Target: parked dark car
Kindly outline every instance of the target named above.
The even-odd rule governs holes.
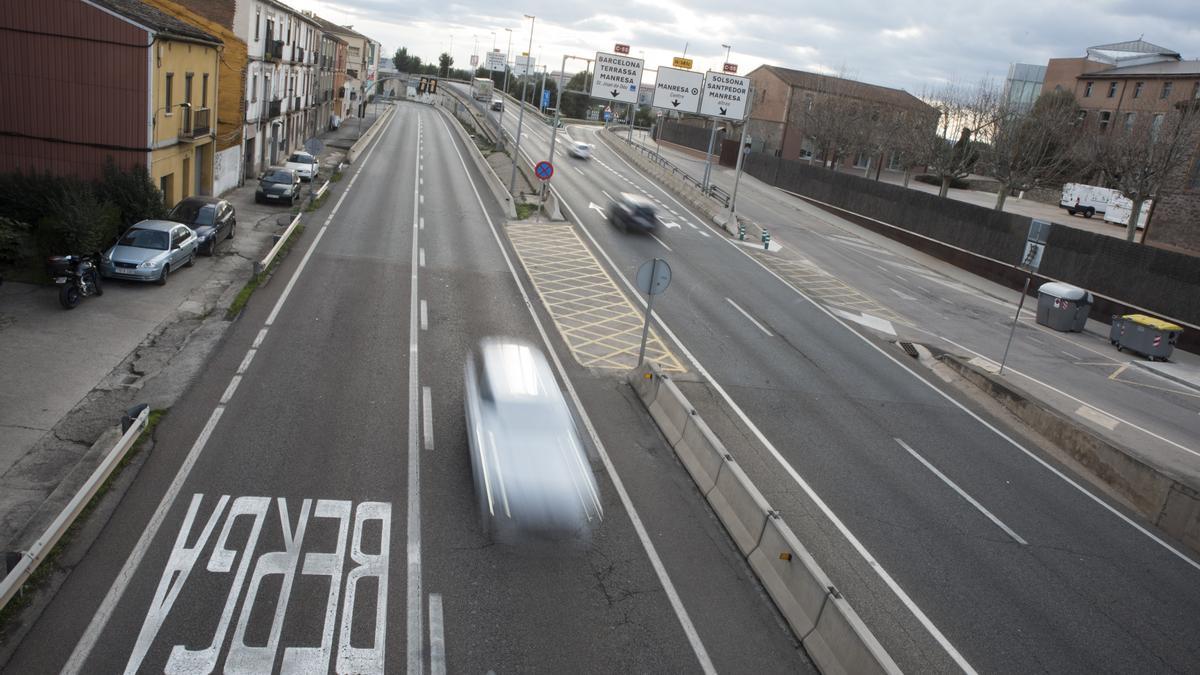
[[[285,202],[291,206],[299,199],[301,187],[301,179],[297,173],[289,169],[274,167],[266,171],[260,179],[255,198],[257,202],[278,203]]]
[[[209,256],[214,255],[216,246],[221,240],[234,238],[236,223],[236,216],[234,206],[224,199],[207,196],[193,196],[181,200],[168,214],[167,219],[187,225],[196,235],[198,242],[198,251]]]
[[[652,231],[658,226],[658,219],[655,205],[649,200],[630,193],[622,193],[609,204],[607,212],[608,218],[611,223],[623,231],[628,231],[632,229],[640,231]]]

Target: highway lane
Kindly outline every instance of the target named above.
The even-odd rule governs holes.
[[[647,474],[631,479],[629,492],[645,513],[639,533],[611,474],[594,461],[605,507],[606,521],[590,545],[528,548],[494,545],[479,531],[462,419],[462,366],[466,348],[484,335],[505,334],[542,340],[488,223],[500,210],[483,211],[470,188],[480,178],[465,165],[440,113],[428,107],[402,103],[388,129],[335,192],[335,204],[313,215],[302,243],[232,328],[210,367],[161,425],[155,451],[104,530],[6,666],[8,672],[58,671],[97,672],[175,668],[260,672],[272,669],[417,670],[444,662],[450,671],[695,671],[704,668],[789,672],[812,669],[761,593],[671,456],[623,452],[614,465]],[[613,376],[595,377],[578,367],[570,369],[607,448],[645,448],[656,435]],[[645,530],[667,548],[656,566]],[[169,484],[179,498],[160,502]]]
[[[963,655],[961,663],[985,669],[1110,667],[1133,668],[1152,662],[1178,668],[1195,659],[1195,626],[1178,619],[1197,609],[1196,568],[1153,541],[893,364],[721,242],[719,246],[685,227],[660,231],[662,241],[674,250],[675,282],[657,309],[714,376],[883,565]],[[661,248],[647,237],[621,237],[587,207],[617,189],[656,189],[599,144],[596,161],[577,179],[569,161],[560,158],[557,186],[585,226],[625,275]],[[887,646],[910,648],[919,654],[895,654],[902,664],[925,669],[946,667],[898,616],[902,615],[859,562],[848,575],[838,564],[825,565],[836,581],[852,580],[847,592]],[[727,296],[779,338],[774,341],[730,307]],[[526,137],[533,154],[545,151],[543,129],[533,128]],[[823,563],[847,563],[852,556],[835,550],[817,552]],[[817,507],[797,503],[803,521],[819,521]],[[976,499],[986,512],[975,507],[941,477]],[[785,492],[787,482],[775,480],[770,487]],[[857,581],[866,584],[865,598],[856,592]],[[1018,543],[1005,528],[1029,543]]]

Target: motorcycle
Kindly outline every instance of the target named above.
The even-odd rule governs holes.
[[[59,287],[59,302],[66,309],[72,309],[77,306],[82,297],[94,295],[99,296],[103,294],[98,266],[99,255],[95,254],[81,255],[53,256],[47,260],[47,273]]]

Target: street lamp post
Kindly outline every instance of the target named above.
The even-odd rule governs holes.
[[[707,192],[709,188],[712,168],[712,155],[715,143],[715,139],[717,131],[717,120],[714,116],[712,130],[710,136],[706,158],[706,164],[703,179],[703,191]],[[726,48],[726,63],[728,62],[731,46],[722,43],[722,47]]]
[[[514,151],[512,157],[512,167],[510,176],[509,191],[510,195],[512,194],[515,186],[516,173],[517,167],[517,158],[519,154],[525,104],[524,102],[529,78],[527,77],[523,79],[522,88],[522,93],[520,102],[518,124]],[[536,17],[529,15],[523,15],[527,18],[531,18],[531,24],[528,51],[526,52],[527,64],[526,71],[528,71],[528,56],[532,51],[532,44],[533,34]]]
[[[585,60],[587,65],[585,67],[585,82],[586,80],[586,74],[591,65],[594,60],[568,55],[564,55],[560,69],[560,75],[558,83],[554,121],[552,127],[552,133],[548,161],[553,165],[556,144],[557,132],[561,117],[561,108],[565,74],[565,65],[568,59],[572,59]]]
[[[509,73],[508,58],[511,54],[512,29],[508,28],[503,29],[508,32],[508,44],[505,56],[505,74],[504,72],[503,94],[507,96],[507,85]]]

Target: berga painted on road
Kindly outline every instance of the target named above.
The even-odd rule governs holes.
[[[900,673],[900,669],[798,539],[736,463],[732,456],[699,416],[669,377],[655,363],[649,362],[628,374],[629,382],[706,498],[817,667],[824,673]]]

